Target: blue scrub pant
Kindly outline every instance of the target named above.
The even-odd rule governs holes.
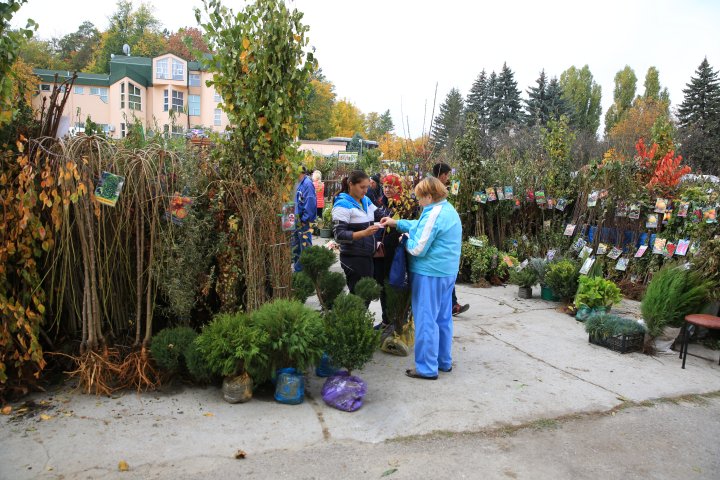
[[[438,376],[438,368],[446,370],[452,367],[452,358],[451,353],[453,329],[452,314],[452,293],[457,276],[443,277],[431,277],[411,272],[411,285],[412,307],[415,325],[415,368],[417,373],[424,376]]]

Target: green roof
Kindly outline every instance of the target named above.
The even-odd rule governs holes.
[[[96,74],[79,72],[75,81],[75,85],[103,86],[108,87],[111,83],[109,74]],[[55,82],[55,75],[60,83],[72,77],[73,72],[64,70],[33,69],[33,72],[44,82]]]
[[[152,58],[146,57],[117,56],[110,60],[110,84],[113,84],[126,76],[145,87],[152,85]]]

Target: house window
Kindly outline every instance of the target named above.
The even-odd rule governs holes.
[[[184,94],[185,93],[173,90],[172,93],[172,109],[176,111],[183,111],[184,107]]]
[[[200,116],[200,95],[189,95],[189,116]]]
[[[84,88],[81,86],[75,86],[74,89],[74,93],[79,95],[84,94]]]
[[[222,101],[222,99],[219,93],[217,92],[215,92],[214,95],[214,102],[216,102],[218,103]]]
[[[51,89],[49,84],[41,84],[40,88],[42,92],[43,91],[50,91]]]
[[[130,82],[128,85],[128,105],[129,109],[134,110],[142,110],[141,101],[141,92],[139,88]]]
[[[123,109],[125,108],[125,102],[124,104],[125,96],[125,84],[123,81],[120,86],[120,108]]]
[[[215,109],[214,112],[214,125],[216,126],[220,126],[221,124],[221,109]]]
[[[168,111],[169,109],[169,94],[167,89],[165,89],[163,95],[163,109],[164,111]]]
[[[125,138],[126,136],[126,125],[125,123],[121,123],[120,126],[120,132],[121,138]]]
[[[184,63],[176,59],[172,59],[172,80],[185,80],[184,67]]]
[[[156,61],[156,79],[170,79],[170,76],[168,62],[168,58]]]
[[[91,87],[90,90],[90,95],[93,95],[100,96],[100,99],[105,103],[109,102],[108,101],[108,89],[103,87]]]
[[[193,73],[189,74],[189,86],[200,86],[200,74],[196,74]]]
[[[171,130],[172,132],[172,136],[175,137],[180,137],[184,135],[184,130],[182,126],[179,126],[173,125]]]

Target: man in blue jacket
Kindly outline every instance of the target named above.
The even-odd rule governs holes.
[[[296,187],[295,198],[295,214],[296,228],[291,241],[292,255],[292,259],[295,271],[301,271],[301,266],[299,262],[299,258],[303,250],[312,245],[312,236],[310,224],[316,220],[317,212],[317,203],[315,189],[311,180],[308,176],[310,172],[303,165],[299,169],[299,181]]]

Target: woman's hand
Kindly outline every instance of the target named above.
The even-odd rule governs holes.
[[[362,231],[364,237],[366,237],[374,235],[381,227],[375,224],[371,224],[369,227]]]
[[[383,228],[392,227],[396,227],[398,222],[390,217],[383,217],[380,222],[380,223]]]

